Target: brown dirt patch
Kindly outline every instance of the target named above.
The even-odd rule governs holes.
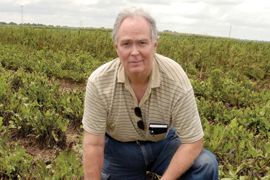
[[[80,89],[85,87],[87,85],[84,83],[79,83],[75,82],[71,79],[63,78],[65,79],[58,79],[58,82],[59,80],[61,87],[62,85],[63,90],[66,91],[71,92],[75,90],[75,88],[79,88]]]
[[[68,150],[69,148],[73,148],[74,152],[81,154],[82,154],[82,151],[76,149],[77,146],[81,146],[82,144],[82,138],[81,133],[75,130],[70,130],[66,132],[67,140],[67,144],[68,146],[64,149],[61,150],[60,148],[56,146],[52,147],[48,147],[41,149],[40,150],[39,146],[33,138],[22,138],[20,137],[12,138],[12,141],[14,141],[18,142],[18,145],[24,148],[25,152],[29,154],[35,158],[36,159],[41,159],[47,164],[48,162],[48,164],[56,158],[59,153],[59,152]]]

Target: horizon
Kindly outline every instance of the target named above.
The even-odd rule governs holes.
[[[34,25],[34,27],[45,27],[64,28],[81,29],[99,29],[112,30],[112,28],[98,27],[81,27],[71,26],[49,25],[38,23],[28,23],[18,24],[15,22],[8,22],[10,23],[0,21],[0,27],[1,25],[3,26],[7,25],[8,26],[22,26],[26,27],[29,26]],[[200,34],[188,33],[183,33],[175,31],[168,30],[164,30],[162,31],[157,31],[160,33],[175,33],[185,35],[193,35],[200,36],[213,37],[218,38],[233,39],[243,41],[251,41],[265,43],[270,43],[270,41],[258,40],[244,39],[234,38],[226,37],[216,36]],[[2,24],[2,23],[6,23],[7,24]]]

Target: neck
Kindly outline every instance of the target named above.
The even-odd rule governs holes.
[[[149,80],[149,79],[151,72],[146,75],[140,75],[142,74],[138,75],[128,75],[129,80],[131,85],[136,86],[144,86],[148,84]]]
[[[137,99],[139,105],[141,101],[142,100],[145,93],[147,89],[149,80],[149,76],[146,77],[148,78],[142,77],[144,78],[133,78],[133,79],[129,77],[130,83],[130,85],[134,92],[137,98]]]

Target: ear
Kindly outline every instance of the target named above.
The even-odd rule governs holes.
[[[159,39],[157,39],[157,41],[154,45],[154,47],[155,51],[156,51],[158,44]]]
[[[114,46],[117,53],[119,56],[118,51],[118,46],[115,42],[114,45]]]

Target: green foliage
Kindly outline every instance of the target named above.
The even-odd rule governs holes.
[[[223,73],[221,70],[217,69],[213,70],[211,72],[211,83],[213,90],[213,92],[218,91],[222,88],[223,83],[222,79],[223,80],[221,77]]]
[[[229,125],[225,126],[224,125],[212,126],[205,120],[204,122],[205,132],[205,138],[204,147],[214,153],[220,163],[219,170],[220,168],[220,177],[223,178],[228,177],[236,179],[241,178],[247,178],[251,174],[256,174],[257,176],[264,175],[268,173],[266,167],[269,166],[270,160],[269,156],[270,148],[268,141],[265,145],[265,140],[259,135],[254,136],[254,134],[250,131],[246,131],[243,126],[237,123],[237,119],[233,119]],[[253,143],[256,142],[256,144]]]
[[[0,133],[5,129],[3,125],[2,127],[3,123],[3,117],[0,116]]]
[[[55,172],[52,178],[53,179],[57,180],[62,179],[72,179],[76,177],[76,179],[81,179],[79,178],[83,177],[83,173],[84,173],[81,161],[75,153],[74,153],[71,149],[66,152],[61,152],[55,160],[53,164],[52,163],[52,168]]]
[[[75,52],[70,52],[66,53],[62,51],[54,52],[50,50],[49,51],[43,50],[28,49],[27,46],[17,45],[12,46],[8,45],[0,46],[0,54],[2,54],[2,57],[0,57],[0,61],[3,67],[7,68],[5,69],[17,70],[21,67],[26,71],[31,73],[34,72],[41,73],[45,73],[49,77],[56,77],[62,79],[71,79],[76,82],[85,82],[89,72],[91,72],[99,65],[98,61],[94,59],[91,53],[79,51],[74,53]],[[15,85],[20,82],[14,81]]]
[[[1,136],[0,141],[0,177],[8,179],[14,179],[27,178],[27,174],[31,174],[31,163],[33,158],[29,154],[25,153],[24,148],[19,146],[17,143],[13,143],[9,144],[7,143],[7,139]]]
[[[7,79],[2,82],[8,82],[11,80],[10,86],[14,88],[7,94],[7,99],[2,106],[4,118],[4,125],[9,125],[9,128],[18,136],[26,137],[30,136],[35,138],[41,147],[52,146],[56,144],[62,148],[66,148],[66,137],[65,133],[67,129],[70,120],[64,118],[65,114],[63,113],[61,108],[55,110],[55,107],[62,107],[67,104],[61,105],[62,99],[67,99],[67,96],[59,96],[61,92],[58,82],[51,84],[46,76],[39,75],[34,73],[32,74],[26,74],[21,69],[11,75],[9,71],[5,71]]]
[[[57,157],[52,163],[48,164],[45,163],[40,159],[33,160],[32,164],[34,164],[35,168],[31,175],[31,178],[34,179],[55,180],[59,180],[74,179],[78,180],[83,179],[83,169],[81,160],[81,156],[77,155],[72,149],[68,149],[70,150],[64,151],[59,153]]]
[[[210,75],[212,70],[219,69],[224,73],[231,71],[237,72],[252,79],[265,79],[269,78],[269,69],[270,55],[269,50],[270,46],[268,44],[260,43],[239,41],[231,39],[224,39],[212,37],[185,36],[171,36],[167,34],[163,35],[162,33],[159,43],[158,51],[157,52],[173,59],[183,66],[186,71],[189,72],[190,67],[195,67],[200,73],[200,78],[202,78],[203,74]]]

